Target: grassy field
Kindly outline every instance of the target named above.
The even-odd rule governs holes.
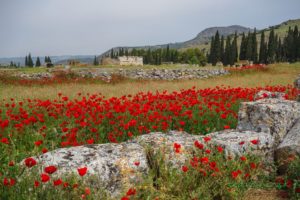
[[[300,72],[300,63],[290,64],[281,64],[269,65],[269,70],[256,72],[258,71],[238,72],[225,76],[199,80],[162,81],[141,81],[125,80],[115,83],[100,83],[96,84],[84,83],[72,83],[64,84],[46,85],[42,86],[38,85],[29,86],[15,85],[0,85],[0,99],[7,98],[24,99],[28,98],[51,99],[57,97],[57,93],[61,92],[71,98],[76,96],[77,92],[91,93],[89,94],[100,93],[107,97],[119,96],[131,94],[135,94],[141,91],[145,92],[146,91],[176,91],[183,89],[190,88],[194,86],[197,88],[205,88],[218,86],[245,87],[251,87],[271,85],[285,85],[292,84],[295,79]]]

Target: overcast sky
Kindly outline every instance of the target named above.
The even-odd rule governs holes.
[[[191,39],[204,29],[214,26],[240,25],[259,29],[280,23],[289,19],[300,18],[300,0],[0,0],[0,57],[24,56],[30,51],[33,56],[56,55],[97,55],[115,46],[128,46],[151,45],[184,41]]]

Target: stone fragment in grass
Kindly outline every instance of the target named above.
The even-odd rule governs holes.
[[[300,103],[295,101],[286,100],[273,98],[274,99],[263,99],[253,102],[249,102],[241,103],[241,105],[238,116],[239,116],[237,129],[241,131],[249,130],[268,133],[273,136],[275,141],[274,145],[279,145],[287,133],[291,128],[298,118],[300,118]]]
[[[296,155],[300,157],[300,119],[298,119],[294,126],[291,129],[287,134],[280,145],[279,145],[275,151],[275,159],[279,167],[279,171],[282,175],[287,169],[288,165],[291,160]]]
[[[270,163],[273,163],[274,153],[274,139],[270,134],[266,133],[261,133],[253,131],[249,131],[227,130],[222,131],[209,134],[211,138],[211,143],[215,145],[223,147],[226,154],[233,156],[239,156],[249,154],[255,155],[261,158]]]

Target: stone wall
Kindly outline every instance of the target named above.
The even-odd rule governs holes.
[[[121,69],[117,70],[113,69],[87,69],[65,70],[59,70],[66,73],[71,72],[81,77],[86,78],[98,78],[109,81],[113,75],[119,75],[129,79],[152,80],[170,80],[193,79],[203,79],[212,77],[226,75],[230,73],[226,70],[222,69],[190,69],[185,69]],[[27,74],[18,74],[15,76],[27,79],[35,79],[52,78],[54,73],[58,70],[51,70],[48,72],[37,73]]]

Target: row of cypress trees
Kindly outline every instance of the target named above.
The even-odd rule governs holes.
[[[25,66],[27,67],[31,67],[36,66],[34,67],[39,67],[41,66],[41,62],[39,57],[38,56],[34,65],[34,63],[30,53],[29,54],[25,56]],[[50,63],[52,62],[50,57],[49,56],[45,56],[44,62],[46,63]]]
[[[274,28],[270,29],[270,33],[267,38],[264,31],[259,32],[258,34],[255,28],[254,31],[247,34],[243,33],[242,36],[239,51],[238,50],[237,34],[234,35],[232,40],[232,36],[227,36],[226,42],[224,36],[220,37],[218,30],[213,38],[212,36],[210,51],[208,55],[208,61],[214,65],[218,62],[221,62],[225,65],[232,65],[239,60],[247,60],[252,61],[255,63],[261,63],[268,64],[276,62],[295,62],[300,60],[300,35],[297,25],[293,29],[290,27],[285,37],[281,38],[275,33]],[[260,35],[260,44],[258,47],[258,39]]]

